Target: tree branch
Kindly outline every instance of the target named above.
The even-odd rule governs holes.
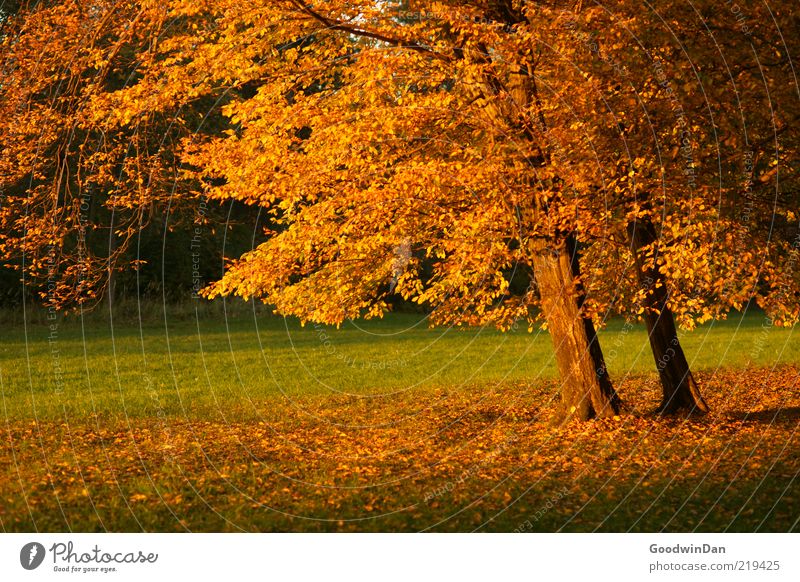
[[[329,18],[319,13],[301,0],[290,0],[290,2],[300,10],[325,26],[327,29],[345,32],[357,36],[368,38],[389,44],[393,46],[404,48],[429,55],[439,60],[450,62],[452,58],[436,51],[415,41],[399,39],[377,32],[351,26],[340,21]]]

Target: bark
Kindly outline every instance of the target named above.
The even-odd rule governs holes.
[[[577,279],[579,275],[579,265],[574,238],[570,236],[558,246],[541,243],[532,254],[532,261],[540,293],[543,312],[554,344],[556,360],[560,375],[563,412],[561,421],[565,423],[571,420],[587,420],[597,417],[609,417],[619,413],[620,401],[611,383],[592,321],[583,314],[584,291]]]
[[[648,292],[644,300],[644,316],[652,351],[662,386],[662,400],[657,410],[659,414],[673,414],[683,410],[690,412],[708,412],[709,409],[701,394],[697,383],[693,376],[679,340],[673,314],[669,306],[669,295],[666,279],[655,262],[644,257],[644,248],[655,243],[657,239],[655,228],[650,219],[641,219],[628,225],[628,231],[637,269],[640,285]]]
[[[109,243],[108,252],[109,256],[108,261],[108,268],[107,297],[109,312],[113,309],[116,297],[116,278],[113,267],[114,261],[114,257],[117,247],[117,239],[114,231],[113,214],[109,232]]]

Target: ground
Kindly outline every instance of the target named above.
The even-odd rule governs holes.
[[[0,345],[0,524],[5,531],[473,531],[800,531],[800,348],[791,329],[772,328],[762,314],[738,315],[683,335],[683,343],[713,413],[703,417],[664,420],[650,414],[660,401],[657,380],[643,327],[613,320],[601,334],[610,370],[627,409],[618,418],[557,428],[552,425],[558,389],[549,337],[542,331],[429,330],[422,315],[394,315],[381,321],[349,323],[338,329],[296,323],[242,308],[193,316],[191,309],[159,318],[148,312],[140,326],[138,314],[50,320],[42,313],[8,315]]]

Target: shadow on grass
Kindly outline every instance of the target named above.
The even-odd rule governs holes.
[[[800,407],[773,408],[750,412],[730,412],[728,415],[731,419],[749,422],[768,424],[782,423],[791,424],[800,422]]]

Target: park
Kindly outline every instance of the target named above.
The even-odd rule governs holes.
[[[6,532],[789,532],[800,530],[800,344],[795,336],[800,313],[800,89],[794,64],[800,44],[794,7],[747,0],[735,5],[708,0],[600,3],[511,0],[425,1],[60,0],[0,3],[0,524]]]

